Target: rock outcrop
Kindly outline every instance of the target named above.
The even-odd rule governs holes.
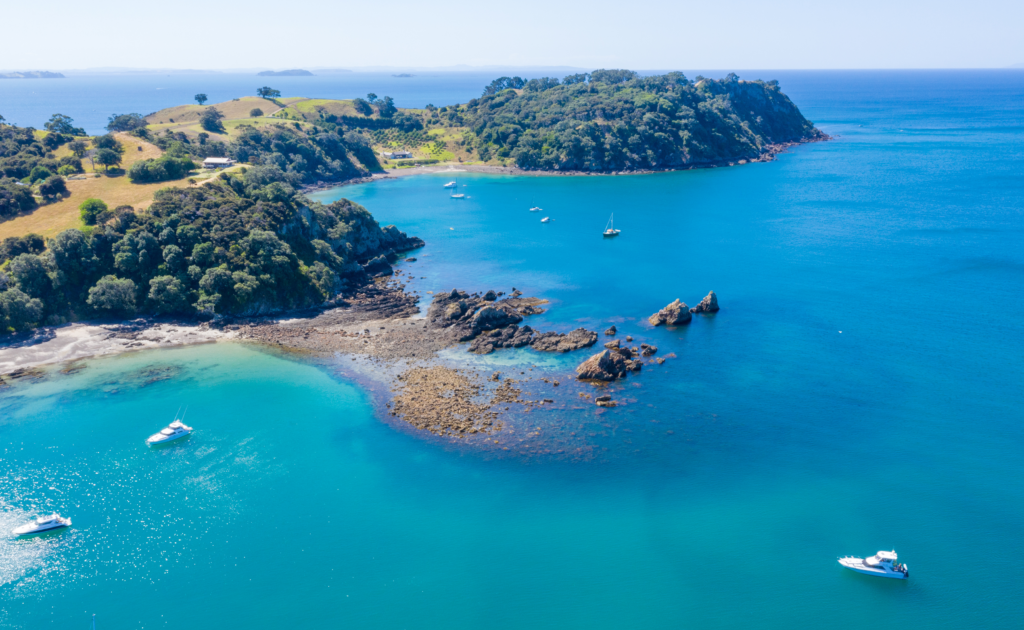
[[[553,332],[539,333],[528,326],[519,326],[525,316],[543,312],[539,305],[547,302],[536,298],[524,298],[517,290],[505,299],[496,299],[502,294],[490,291],[481,296],[454,289],[450,292],[436,294],[427,314],[428,326],[447,329],[456,342],[472,341],[469,351],[484,355],[500,348],[514,348],[531,346],[540,351],[565,352],[591,346],[597,341],[597,333],[580,328],[565,334]]]
[[[605,349],[601,352],[592,356],[576,368],[579,380],[589,380],[612,381],[618,378],[625,378],[627,370],[626,361],[620,353]]]
[[[704,297],[698,305],[688,310],[692,313],[713,313],[720,310],[717,299],[717,297],[714,291],[710,291],[708,295]]]
[[[566,334],[553,332],[539,333],[531,344],[535,350],[553,352],[567,352],[592,346],[598,341],[598,333],[582,328],[578,328]]]
[[[609,336],[613,336],[617,334],[617,330],[615,326],[611,325],[604,333],[604,334]]]
[[[663,324],[671,326],[685,324],[691,322],[692,316],[686,304],[678,299],[676,300],[649,317],[648,320],[653,326],[658,326]]]

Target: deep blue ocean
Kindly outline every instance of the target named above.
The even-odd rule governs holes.
[[[405,268],[417,291],[519,289],[551,300],[549,311],[528,321],[539,330],[616,327],[674,357],[614,386],[615,410],[561,403],[524,419],[550,440],[547,454],[523,447],[512,433],[488,448],[425,438],[387,421],[375,391],[353,378],[346,358],[312,363],[233,342],[88,360],[84,369],[0,390],[0,533],[43,511],[57,510],[75,519],[71,532],[26,542],[0,535],[0,628],[86,628],[95,612],[98,628],[342,627],[419,628],[860,628],[878,623],[907,629],[1019,628],[1024,607],[1018,560],[1024,550],[1024,71],[772,73],[805,114],[835,140],[797,147],[770,163],[652,175],[581,177],[518,177],[458,173],[467,200],[452,200],[441,186],[452,174],[417,175],[318,193],[323,202],[345,196],[428,243]],[[453,350],[449,359],[565,377],[589,352],[560,356],[504,351],[482,358]],[[907,582],[858,576],[839,567],[836,556],[871,554],[894,548],[911,569]],[[650,328],[645,317],[677,297],[693,305],[713,289],[723,310],[676,329]],[[177,447],[149,451],[142,442],[185,404],[196,435]],[[619,238],[599,235],[613,211]]]

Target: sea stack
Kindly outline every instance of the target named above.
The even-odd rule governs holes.
[[[691,322],[692,316],[687,305],[677,299],[647,319],[654,326],[658,326],[663,324],[671,326],[685,324]]]
[[[716,294],[711,290],[708,295],[704,297],[698,305],[690,309],[690,313],[713,313],[720,310],[718,303]]]

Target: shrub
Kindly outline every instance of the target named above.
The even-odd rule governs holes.
[[[82,202],[79,207],[83,222],[87,225],[95,225],[97,222],[97,217],[100,213],[108,210],[108,206],[101,200],[93,198],[89,198]]]
[[[120,279],[113,275],[107,275],[100,279],[88,292],[87,304],[97,310],[111,315],[126,316],[132,315],[136,312],[135,295],[135,283],[129,279]]]
[[[34,183],[40,180],[44,180],[52,176],[52,173],[46,168],[40,165],[36,165],[31,171],[29,177],[30,182]]]
[[[39,187],[39,191],[42,196],[46,197],[61,196],[69,193],[64,180],[60,175],[52,175],[45,180]]]
[[[261,117],[265,114],[264,113],[260,108],[253,108],[249,113],[250,117]]]
[[[132,182],[139,183],[163,181],[181,179],[196,167],[191,158],[187,157],[178,158],[169,156],[165,156],[158,159],[142,160],[133,164],[128,172],[128,176]]]

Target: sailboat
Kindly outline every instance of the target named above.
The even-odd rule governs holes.
[[[617,236],[620,232],[620,230],[614,228],[613,223],[613,219],[614,215],[612,214],[610,218],[608,223],[606,224],[606,228],[603,233],[603,237],[613,237]]]
[[[457,181],[457,177],[456,180],[452,183],[454,183],[455,192],[451,195],[451,198],[456,199],[461,199],[465,198],[465,194],[461,193],[457,191],[458,186]]]

